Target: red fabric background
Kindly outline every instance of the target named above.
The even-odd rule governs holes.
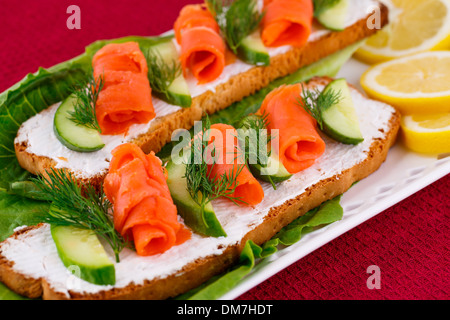
[[[305,299],[450,299],[449,217],[450,213],[449,193],[450,175],[438,181],[317,250],[243,295],[238,299],[275,299],[282,300]],[[188,3],[197,3],[201,0],[130,0],[124,1],[88,0],[38,0],[24,0],[20,1],[0,0],[0,93],[24,77],[27,73],[36,71],[39,66],[48,67],[81,54],[85,46],[96,40],[132,35],[156,35],[170,29],[181,7]],[[81,9],[81,30],[69,30],[66,26],[66,21],[69,16],[66,12],[67,6],[77,4]],[[378,265],[381,270],[381,289],[369,290],[366,285],[368,275],[365,270],[371,265]]]

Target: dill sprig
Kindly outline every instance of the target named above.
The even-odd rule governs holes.
[[[80,84],[82,83],[77,84],[72,90],[72,94],[74,94],[77,100],[74,106],[74,111],[69,112],[70,120],[74,122],[79,125],[84,126],[96,130],[101,133],[101,129],[97,119],[95,110],[100,91],[102,90],[104,83],[103,75],[96,79],[91,71],[87,79],[86,83]]]
[[[336,104],[341,100],[341,93],[334,90],[329,90],[320,92],[317,88],[313,89],[314,90],[305,89],[302,84],[302,92],[301,96],[297,100],[298,105],[304,108],[317,122],[320,129],[323,130],[323,111]]]
[[[271,155],[271,151],[266,147],[274,137],[267,131],[268,123],[268,115],[265,113],[261,115],[255,114],[247,117],[240,125],[240,130],[238,130],[238,138],[243,151],[246,163],[258,165],[265,169],[269,163],[269,159]],[[269,175],[267,178],[275,190],[277,188]],[[261,148],[263,146],[266,148]]]
[[[160,93],[168,98],[170,98],[168,91],[170,86],[176,78],[180,75],[182,71],[180,63],[176,60],[168,61],[161,56],[160,52],[153,49],[149,49],[146,53],[146,57],[148,68],[148,76],[151,88],[156,92]]]
[[[232,0],[205,0],[205,4],[208,9],[213,15],[217,19],[219,15],[223,14],[224,8],[230,5],[234,1]]]
[[[231,171],[220,176],[211,176],[215,162],[208,163],[207,159],[204,159],[205,151],[209,151],[213,160],[216,155],[216,150],[213,143],[209,144],[209,134],[211,126],[210,120],[207,116],[201,133],[196,135],[191,143],[189,157],[186,162],[186,170],[185,177],[187,181],[187,187],[190,194],[193,199],[201,208],[203,212],[207,204],[220,197],[227,198],[237,205],[245,203],[241,198],[232,196],[238,185],[237,178],[245,166],[245,164],[237,164]]]
[[[261,165],[263,167],[267,166],[271,151],[264,150],[260,150],[262,145],[266,146],[272,138],[270,134],[268,134],[267,129],[268,122],[266,114],[260,115],[255,114],[245,118],[243,122],[240,125],[240,130],[237,131],[242,135],[237,135],[245,158],[248,163]]]
[[[259,12],[257,9],[257,2],[254,0],[237,0],[233,1],[227,0],[204,0],[207,6],[214,16],[229,47],[236,55],[238,49],[244,38],[249,35],[258,28],[264,14]]]
[[[314,14],[315,17],[319,16],[322,13],[332,7],[336,5],[340,0],[313,0]]]
[[[113,221],[111,215],[112,206],[106,197],[103,191],[97,192],[92,185],[79,182],[70,174],[62,170],[57,170],[52,168],[47,174],[47,176],[38,176],[32,179],[37,188],[35,192],[42,199],[51,203],[49,212],[43,212],[43,221],[56,226],[70,226],[78,228],[91,230],[98,236],[105,240],[111,247],[115,255],[116,261],[119,262],[119,254],[124,247],[128,245],[125,239],[115,230]]]

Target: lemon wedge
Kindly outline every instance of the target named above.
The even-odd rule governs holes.
[[[355,57],[364,62],[371,64],[377,63],[419,52],[434,50],[443,50],[450,49],[450,0],[381,0],[389,9],[389,24],[373,36],[368,39],[355,54]]]
[[[362,87],[370,97],[383,101],[397,108],[403,115],[412,114],[422,114],[445,113],[450,112],[450,51],[430,51],[392,60],[370,67],[362,76],[360,82]]]
[[[401,133],[402,139],[406,147],[418,153],[435,154],[439,154],[450,153],[450,113],[444,114],[422,115],[410,115],[402,117],[401,127],[402,129]]]

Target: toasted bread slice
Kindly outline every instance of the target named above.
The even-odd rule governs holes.
[[[248,239],[260,245],[272,238],[281,228],[322,203],[343,193],[351,187],[353,183],[366,177],[378,169],[385,160],[389,149],[395,143],[400,121],[400,115],[394,108],[383,103],[369,99],[355,88],[351,86],[351,93],[360,123],[364,141],[358,145],[344,145],[323,135],[326,145],[326,151],[313,166],[295,175],[290,179],[279,184],[275,190],[267,183],[262,183],[265,194],[263,202],[255,207],[236,206],[225,199],[217,199],[213,204],[216,213],[228,236],[218,238],[204,237],[194,234],[192,239],[181,245],[173,247],[163,254],[149,257],[141,257],[126,248],[121,254],[121,262],[116,265],[116,277],[117,281],[115,286],[98,286],[80,280],[74,281],[60,261],[47,224],[22,228],[0,244],[0,280],[17,293],[34,298],[41,296],[45,299],[164,299],[176,296],[198,286],[211,277],[224,271],[239,259],[240,252]],[[315,78],[308,83],[306,87],[322,89],[332,80],[328,78]]]
[[[190,129],[196,121],[200,120],[203,115],[217,112],[265,87],[275,79],[291,74],[300,68],[311,64],[365,38],[375,33],[377,29],[368,27],[369,14],[364,10],[365,17],[355,22],[341,32],[320,32],[318,36],[313,37],[304,47],[291,49],[272,57],[270,65],[265,67],[253,67],[246,71],[230,77],[227,81],[219,84],[213,90],[208,90],[194,97],[191,107],[185,109],[177,108],[170,112],[164,109],[150,124],[144,133],[132,138],[130,142],[135,143],[147,153],[151,151],[158,152],[166,143],[170,142],[172,134],[177,128]],[[26,128],[34,119],[30,119],[20,127],[15,143],[15,151],[20,165],[25,169],[34,174],[43,174],[52,167],[65,168],[82,181],[96,186],[100,186],[107,171],[107,165],[94,170],[88,171],[89,163],[99,163],[98,158],[88,159],[93,155],[81,154],[86,160],[79,167],[84,169],[74,169],[66,166],[62,155],[55,154],[51,156],[33,146],[28,136],[34,132]],[[368,0],[367,3],[372,3],[378,5],[380,9],[380,28],[388,23],[388,9],[383,4]],[[42,127],[42,123],[35,118],[34,122],[36,127]],[[49,111],[45,109],[38,117]],[[105,164],[105,156],[101,160]]]

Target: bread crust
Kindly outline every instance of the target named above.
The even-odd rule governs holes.
[[[0,281],[8,287],[13,291],[18,294],[32,299],[41,297],[43,294],[42,279],[38,278],[38,279],[29,277],[20,273],[16,272],[13,268],[14,263],[4,258],[1,254],[1,249],[0,252]],[[40,224],[35,226],[25,227],[17,231],[10,237],[17,238],[25,234],[29,231],[40,227],[42,225]]]
[[[191,107],[182,109],[172,114],[155,119],[148,132],[139,136],[131,141],[137,145],[146,153],[152,151],[159,152],[164,145],[171,141],[172,133],[177,129],[189,129],[193,127],[195,121],[199,121],[206,114],[211,114],[224,109],[233,103],[239,101],[265,87],[274,80],[291,74],[302,67],[309,65],[348,46],[374,34],[378,30],[367,27],[367,16],[341,32],[331,32],[316,40],[309,42],[302,48],[295,48],[285,53],[271,58],[271,62],[269,66],[254,67],[243,73],[231,77],[228,82],[218,86],[214,92],[208,91],[199,96],[193,98]],[[50,169],[55,167],[56,163],[53,159],[27,152],[27,142],[17,142],[14,147],[18,161],[22,168],[34,174],[45,174]],[[88,183],[99,189],[106,173],[106,171],[84,179],[82,173],[71,172],[85,183]],[[382,27],[388,23],[388,8],[380,2],[380,21]]]
[[[118,299],[122,300],[129,299],[135,300],[144,299],[165,299],[174,297],[198,286],[212,277],[225,271],[238,261],[241,252],[248,239],[259,245],[271,239],[277,232],[297,218],[326,201],[346,192],[355,182],[365,178],[378,169],[385,160],[389,150],[395,142],[400,125],[400,114],[395,110],[389,122],[389,131],[385,132],[385,137],[374,139],[364,161],[334,176],[320,181],[308,188],[302,193],[279,206],[271,208],[268,214],[263,222],[245,235],[237,245],[227,247],[221,255],[210,256],[186,265],[182,270],[165,278],[146,281],[141,285],[131,284],[123,288],[118,288],[93,294],[82,294],[75,292],[69,292],[71,299]],[[17,293],[33,298],[40,297],[53,300],[68,299],[65,295],[52,289],[45,279],[32,279],[13,270],[13,263],[2,256],[0,243],[0,280]],[[308,84],[325,85],[332,79],[328,78],[314,78]],[[19,237],[30,230],[41,227],[39,226],[25,228],[15,233],[12,237]]]

